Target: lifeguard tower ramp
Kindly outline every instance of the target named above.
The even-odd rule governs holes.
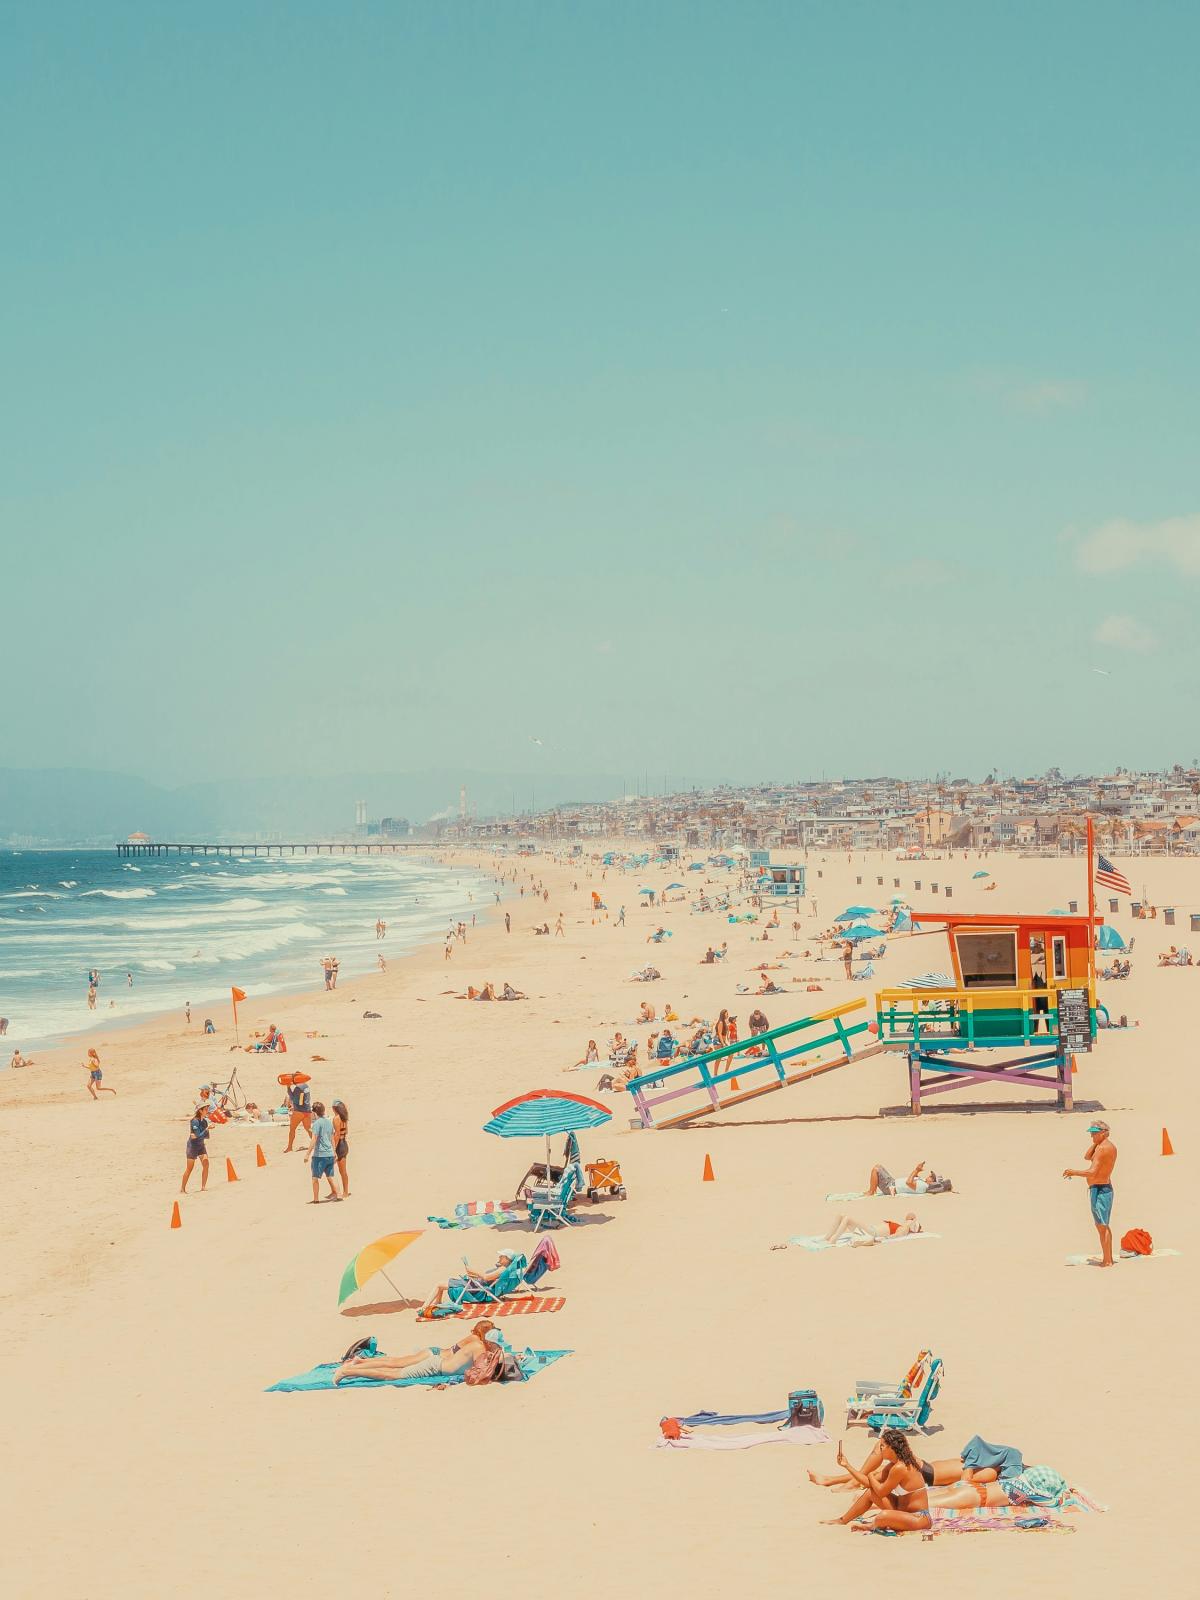
[[[704,1054],[654,1066],[625,1085],[632,1096],[643,1128],[660,1129],[685,1125],[696,1118],[738,1106],[888,1050],[903,1049],[901,1044],[860,1043],[873,1025],[864,1017],[866,999],[856,999]],[[664,1116],[659,1108],[669,1105],[673,1109]],[[786,1064],[800,1058],[791,1071]]]

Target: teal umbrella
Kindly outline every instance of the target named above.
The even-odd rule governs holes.
[[[864,924],[855,924],[839,931],[838,938],[856,943],[867,939],[884,937],[882,930],[874,928]]]

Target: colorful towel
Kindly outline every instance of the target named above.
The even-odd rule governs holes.
[[[1072,1525],[1063,1519],[1064,1514],[1079,1513],[1105,1513],[1109,1509],[1080,1487],[1073,1487],[1060,1503],[1051,1508],[1031,1506],[1004,1506],[968,1509],[932,1508],[932,1535],[1013,1531],[1041,1531],[1072,1532]],[[873,1521],[860,1519],[851,1525],[856,1532],[874,1532]]]
[[[739,1450],[766,1444],[787,1443],[795,1445],[810,1445],[831,1442],[830,1436],[823,1428],[802,1425],[792,1427],[762,1430],[757,1432],[713,1437],[702,1434],[681,1435],[678,1439],[659,1438],[657,1447],[673,1449]]]
[[[451,1312],[443,1313],[437,1320],[466,1320],[492,1319],[527,1314],[550,1313],[560,1311],[565,1303],[565,1296],[529,1295],[503,1300],[498,1303],[477,1303],[465,1305]]]
[[[385,1380],[366,1377],[351,1377],[335,1386],[331,1379],[340,1362],[322,1363],[295,1377],[282,1380],[268,1387],[265,1392],[304,1392],[361,1387],[370,1388],[419,1386],[434,1387],[465,1384],[465,1372],[452,1375],[436,1375]],[[574,1352],[567,1350],[549,1350],[537,1351],[526,1349],[519,1358],[521,1369],[527,1379],[535,1376],[561,1357]]]
[[[525,1203],[516,1201],[477,1201],[455,1205],[453,1219],[431,1215],[426,1219],[443,1229],[452,1229],[483,1226],[500,1226],[522,1219],[526,1211]]]
[[[1121,1261],[1152,1260],[1156,1257],[1172,1257],[1179,1256],[1180,1252],[1176,1249],[1155,1247],[1150,1257],[1141,1256],[1134,1252],[1119,1251],[1114,1259],[1114,1264]],[[1072,1267],[1087,1266],[1098,1258],[1086,1254],[1070,1255],[1066,1258],[1066,1265]]]
[[[724,1414],[708,1411],[702,1411],[689,1416],[682,1416],[675,1419],[683,1425],[692,1427],[699,1426],[732,1425],[747,1423],[768,1424],[778,1424],[786,1421],[789,1413],[785,1410],[760,1414]]]
[[[851,1237],[843,1234],[835,1246],[822,1236],[792,1236],[787,1243],[815,1252],[835,1248],[850,1247],[852,1242]],[[908,1243],[925,1239],[939,1239],[941,1235],[927,1231],[918,1234],[898,1235],[881,1242],[896,1244]]]

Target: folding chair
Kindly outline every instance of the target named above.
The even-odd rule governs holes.
[[[571,1224],[578,1220],[569,1215],[569,1207],[576,1194],[583,1187],[580,1167],[571,1164],[558,1184],[546,1189],[532,1189],[526,1191],[529,1217],[534,1224],[534,1231],[538,1232],[545,1227],[557,1227]]]
[[[895,1428],[907,1433],[926,1426],[934,1402],[939,1392],[944,1370],[944,1362],[939,1358],[933,1361],[924,1383],[914,1397],[894,1407],[885,1403],[881,1408],[871,1413],[867,1419],[867,1426],[875,1432],[885,1428]]]

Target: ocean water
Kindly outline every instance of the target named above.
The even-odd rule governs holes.
[[[405,855],[280,857],[176,856],[122,860],[110,850],[0,853],[0,1015],[9,1018],[8,1035],[0,1044],[0,1068],[6,1067],[14,1043],[22,1046],[181,1007],[189,1000],[201,1016],[216,1003],[228,1007],[230,985],[236,984],[250,995],[321,987],[321,957],[333,954],[340,962],[339,988],[353,975],[376,970],[380,953],[389,961],[443,933],[450,921],[483,910],[492,898],[491,882],[473,873]],[[101,975],[95,1014],[87,1010],[88,972],[94,967]],[[385,940],[374,937],[377,917],[389,924]]]

